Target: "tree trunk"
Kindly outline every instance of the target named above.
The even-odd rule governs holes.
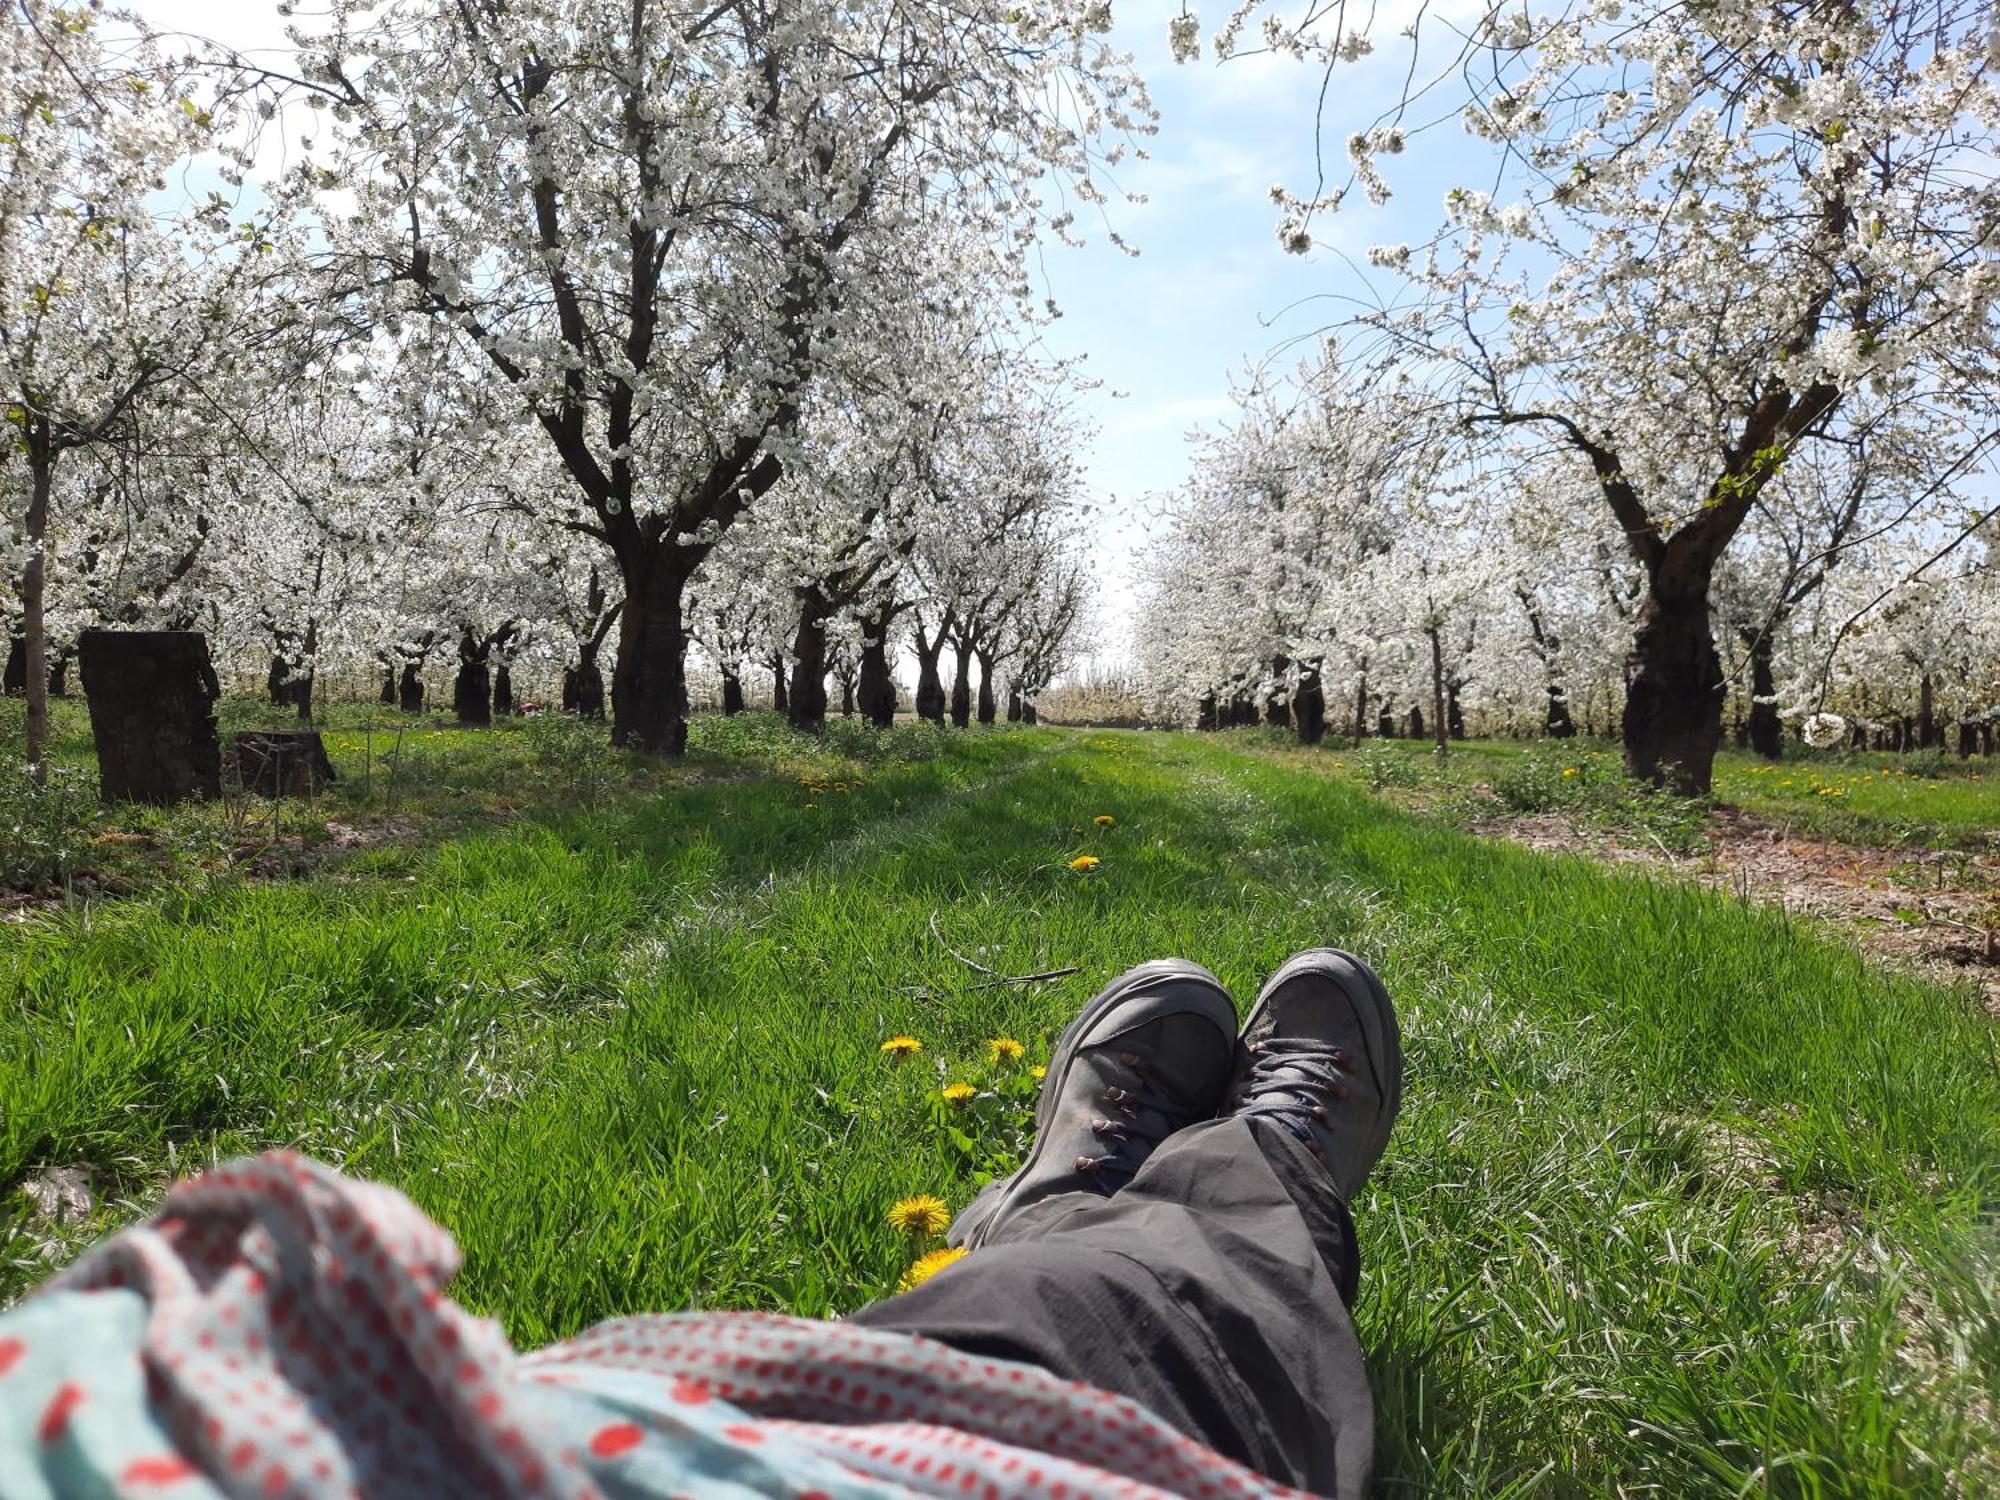
[[[1919,707],[1916,723],[1916,749],[1929,749],[1942,744],[1942,733],[1935,715],[1933,678],[1927,671],[1920,680]]]
[[[1445,706],[1445,673],[1441,641],[1441,629],[1434,625],[1427,629],[1431,649],[1433,701],[1432,725],[1434,732],[1436,754],[1441,756],[1449,754],[1448,721]],[[1413,707],[1411,738],[1420,738],[1423,732],[1421,717]]]
[[[421,713],[424,706],[425,690],[419,674],[419,665],[413,661],[404,665],[399,683],[398,700],[402,712]]]
[[[46,592],[45,541],[50,509],[53,457],[45,453],[31,456],[31,494],[26,516],[27,559],[22,578],[22,626],[26,699],[25,758],[37,783],[46,780],[45,754],[49,731],[46,644]]]
[[[1366,737],[1367,723],[1367,708],[1369,696],[1365,668],[1357,685],[1354,719],[1353,736],[1356,749],[1360,748],[1362,742]]]
[[[1962,759],[1969,758],[1976,752],[1978,738],[1978,725],[1968,721],[1960,721],[1957,725],[1957,754]]]
[[[495,717],[512,717],[516,706],[512,687],[510,666],[504,659],[493,669],[492,710]]]
[[[844,671],[838,675],[841,686],[841,715],[845,718],[853,718],[856,710],[856,681],[853,672]]]
[[[971,651],[962,645],[955,648],[955,674],[951,693],[950,706],[951,719],[955,728],[964,729],[970,725],[972,713],[972,697],[970,683]]]
[[[193,632],[86,631],[80,638],[84,682],[99,765],[102,798],[165,805],[194,797],[219,797],[221,757],[213,707],[220,694],[203,635]]]
[[[1006,719],[1008,723],[1019,723],[1023,718],[1023,700],[1017,685],[1010,683],[1007,696]]]
[[[827,637],[824,614],[826,609],[825,601],[813,590],[799,593],[799,615],[792,646],[793,671],[790,685],[788,719],[793,728],[817,730],[823,727],[827,708],[826,669]]]
[[[1711,789],[1714,757],[1719,744],[1727,689],[1709,624],[1709,569],[1683,557],[1665,559],[1654,573],[1640,612],[1630,660],[1631,669],[1622,724],[1625,767],[1631,776],[1685,795],[1706,795]]]
[[[1545,719],[1545,730],[1550,738],[1565,739],[1576,736],[1576,727],[1570,715],[1566,693],[1559,685],[1550,684],[1548,688],[1548,703]]]
[[[1391,739],[1398,737],[1397,721],[1385,703],[1378,713],[1377,724],[1377,733],[1380,738]]]
[[[1291,719],[1300,743],[1315,746],[1323,739],[1326,728],[1326,703],[1322,677],[1322,662],[1315,660],[1300,663],[1300,675],[1291,697],[1287,716]]]
[[[1750,652],[1752,698],[1747,725],[1748,748],[1765,760],[1775,761],[1782,758],[1784,739],[1783,727],[1775,700],[1776,692],[1772,642],[1768,632],[1762,632],[1750,641]]]
[[[725,715],[732,716],[742,713],[746,707],[745,695],[739,671],[724,668],[721,672],[721,708]]]
[[[1273,658],[1270,665],[1273,687],[1265,697],[1263,710],[1265,723],[1272,727],[1291,727],[1295,705],[1286,699],[1283,683],[1291,663],[1282,653]]]
[[[605,716],[605,686],[599,659],[599,647],[594,643],[585,642],[579,645],[579,661],[567,675],[566,693],[571,701],[565,705],[582,719],[601,722]]]
[[[941,639],[928,649],[918,642],[919,675],[915,698],[915,707],[918,716],[941,726],[945,723],[947,697],[939,670],[939,659],[943,650]]]
[[[489,726],[492,718],[491,683],[486,646],[475,638],[469,626],[463,630],[459,647],[459,667],[454,681],[453,696],[454,717],[463,725]]]
[[[1408,737],[1414,740],[1422,739],[1425,735],[1426,729],[1425,720],[1419,705],[1413,705],[1409,711],[1407,723],[1408,729]]]
[[[788,663],[781,653],[770,658],[769,666],[773,679],[773,712],[789,714],[790,705],[788,677]]]
[[[394,705],[397,701],[396,673],[393,665],[384,665],[382,681],[379,696],[380,703],[384,705]]]
[[[1468,736],[1460,698],[1460,693],[1463,683],[1455,677],[1447,679],[1446,696],[1447,728],[1451,739],[1462,741]]]
[[[879,618],[868,623],[860,653],[857,702],[860,712],[876,727],[887,728],[893,724],[897,703],[897,692],[889,664],[887,650],[888,620]]]
[[[0,673],[0,695],[11,697],[25,696],[26,662],[25,642],[20,636],[10,638],[4,671]]]
[[[1027,725],[1032,726],[1038,723],[1038,710],[1034,700],[1030,698],[1023,701],[1023,722]]]
[[[980,725],[992,725],[997,717],[997,701],[995,691],[993,661],[989,654],[975,652],[980,669],[980,679],[977,696],[976,716]]]
[[[686,681],[686,637],[681,609],[687,573],[682,558],[669,547],[656,546],[640,559],[621,558],[625,592],[612,685],[612,743],[649,754],[679,756],[686,748],[689,706]]]
[[[1218,727],[1218,705],[1216,693],[1210,692],[1205,694],[1198,700],[1196,727],[1198,731],[1215,731]]]

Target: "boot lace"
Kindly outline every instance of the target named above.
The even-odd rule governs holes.
[[[1154,1079],[1147,1061],[1136,1054],[1122,1053],[1117,1058],[1145,1087],[1110,1086],[1099,1097],[1115,1111],[1115,1115],[1096,1119],[1090,1124],[1093,1135],[1110,1146],[1102,1155],[1079,1154],[1074,1160],[1074,1169],[1095,1179],[1109,1193],[1131,1179],[1150,1150],[1180,1126],[1191,1111],[1189,1105]]]
[[[1254,1060],[1233,1101],[1232,1112],[1240,1116],[1258,1115],[1268,1118],[1312,1149],[1315,1155],[1323,1154],[1313,1128],[1334,1128],[1325,1108],[1326,1099],[1345,1100],[1350,1090],[1340,1075],[1352,1073],[1352,1060],[1342,1049],[1329,1047],[1315,1039],[1272,1037],[1248,1048]]]

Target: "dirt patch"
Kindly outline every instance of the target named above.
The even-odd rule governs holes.
[[[1704,883],[1839,926],[1868,951],[1948,982],[1971,979],[1987,1011],[2000,1017],[2000,860],[1989,854],[1871,848],[1800,837],[1733,808],[1715,813],[1706,854],[1681,857],[1631,834],[1579,827],[1557,813],[1483,820],[1474,830],[1540,850],[1582,852],[1604,860],[1667,869]]]

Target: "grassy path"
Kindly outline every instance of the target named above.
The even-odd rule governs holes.
[[[1021,1038],[1032,1060],[1097,984],[1138,959],[1176,951],[1209,963],[1247,1004],[1260,977],[1297,946],[1336,940],[1377,962],[1403,1010],[1410,1079],[1404,1121],[1358,1213],[1368,1262],[1359,1319],[1379,1390],[1383,1493],[1904,1495],[1974,1493],[2000,1482],[1989,1390],[2000,1387],[1994,1206],[2000,1199],[2000,1095],[1993,1028],[1956,995],[1880,974],[1766,909],[1467,837],[1386,808],[1357,789],[1207,739],[1036,730],[961,737],[935,759],[868,767],[844,795],[765,776],[712,781],[645,802],[358,861],[340,878],[161,895],[0,934],[0,1183],[58,1163],[90,1163],[130,1213],[167,1172],[262,1144],[288,1144],[401,1185],[458,1234],[468,1253],[460,1294],[533,1344],[616,1312],[704,1304],[842,1311],[889,1290],[909,1257],[882,1217],[895,1197],[932,1190],[957,1203],[1019,1143],[1021,1078],[986,1054],[989,1037]],[[19,1292],[46,1265],[13,1194],[0,1296]],[[943,944],[1005,975],[1078,966],[1052,985],[988,987]],[[939,1084],[965,1078],[990,1091],[963,1112],[938,1102]],[[896,1031],[922,1038],[924,1053],[897,1065],[877,1050]]]

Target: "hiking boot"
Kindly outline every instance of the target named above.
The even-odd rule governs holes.
[[[1351,1203],[1383,1151],[1400,1105],[1402,1066],[1399,1028],[1390,998],[1376,974],[1356,956],[1334,949],[1313,949],[1293,956],[1266,982],[1245,1024],[1226,1114],[1268,1120],[1305,1143],[1326,1167],[1343,1202]]]
[[[1037,1106],[1035,1140],[1020,1170],[985,1187],[949,1229],[948,1244],[975,1249],[1018,1211],[1051,1197],[1079,1191],[1108,1196],[1127,1182],[1162,1139],[1184,1126],[1213,1117],[1228,1088],[1234,1060],[1235,1006],[1211,972],[1186,960],[1164,959],[1138,965],[1103,988],[1062,1033],[1052,1054]]]

